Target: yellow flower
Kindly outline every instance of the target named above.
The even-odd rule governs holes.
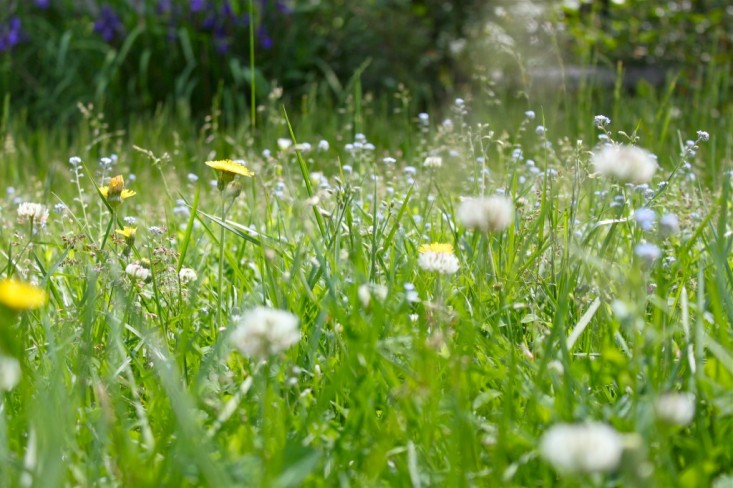
[[[228,159],[226,160],[208,161],[204,164],[211,167],[216,170],[223,172],[235,174],[247,177],[251,177],[255,173],[248,169],[243,165]]]
[[[116,233],[122,236],[126,239],[134,238],[135,237],[137,228],[135,227],[127,227],[127,226],[122,229],[116,229]]]
[[[453,245],[446,243],[432,243],[420,246],[418,252],[422,254],[430,252],[437,253],[449,254],[453,254]]]
[[[121,174],[112,178],[109,185],[100,187],[99,190],[103,197],[107,199],[109,204],[114,207],[118,206],[122,201],[135,195],[137,192],[124,188],[124,180]]]
[[[0,281],[0,304],[12,310],[21,311],[34,309],[42,307],[47,301],[47,293],[39,287],[12,279],[4,279]]]
[[[207,161],[205,164],[218,171],[218,178],[217,187],[220,191],[224,191],[229,183],[233,181],[236,175],[242,175],[240,176],[250,177],[255,174],[243,165],[231,160],[219,160],[217,161]]]

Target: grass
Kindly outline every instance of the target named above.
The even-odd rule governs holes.
[[[729,176],[731,113],[720,108],[713,119],[708,111],[722,100],[695,94],[698,106],[671,90],[591,97],[591,92],[519,102],[504,98],[449,107],[422,125],[412,112],[394,114],[367,96],[332,109],[308,98],[288,121],[276,99],[261,109],[255,136],[247,125],[223,127],[216,111],[200,125],[163,111],[118,130],[91,109],[78,127],[35,130],[6,115],[2,128],[0,273],[36,283],[48,292],[50,302],[40,310],[0,317],[3,336],[14,344],[24,373],[16,388],[0,394],[0,486],[207,486],[432,486],[704,486],[733,472],[733,321]],[[607,474],[559,474],[539,455],[540,438],[554,423],[604,421],[624,435],[624,456],[618,468]],[[301,341],[263,363],[240,355],[227,339],[243,314],[259,304],[290,311],[300,319]],[[593,126],[594,114],[614,115],[606,136],[625,143],[630,137],[657,154],[660,168],[648,188],[623,185],[592,173],[589,155],[603,132]],[[516,204],[516,220],[505,232],[484,235],[465,229],[455,216],[461,197],[494,194],[499,189]],[[244,159],[257,176],[240,180],[243,188],[222,221],[221,198],[203,161],[229,157]],[[95,188],[119,173],[137,194],[118,207],[113,228],[136,219],[137,237],[127,256],[125,239],[107,231],[110,210]],[[436,276],[417,267],[418,246],[430,242],[452,243],[461,266],[456,275]],[[694,393],[696,414],[688,426],[665,425],[653,408],[660,395],[673,390]],[[632,216],[640,206],[679,216],[680,233],[663,237],[658,224],[645,232]],[[59,207],[35,234],[16,222],[16,205],[24,200]],[[636,244],[655,243],[663,254],[652,264],[635,255]],[[125,271],[130,262],[144,262],[152,274],[147,282],[135,281]],[[310,142],[312,151],[278,150],[278,137]],[[422,168],[423,159],[434,150],[444,156],[441,168]],[[347,152],[344,145],[372,141],[376,149]],[[186,284],[178,279],[182,267],[194,269],[198,279]],[[73,155],[84,161],[77,171],[66,161]],[[696,130],[710,131],[710,141],[699,140]],[[316,149],[321,138],[330,142],[328,151]],[[116,153],[108,168],[97,161]],[[368,141],[354,136],[360,123]]]

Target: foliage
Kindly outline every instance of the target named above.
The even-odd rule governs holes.
[[[254,22],[253,28],[255,67],[250,66],[250,27],[249,2],[204,0],[147,2],[128,0],[109,1],[51,0],[28,2],[5,0],[0,19],[0,91],[10,97],[14,107],[24,108],[29,119],[65,119],[76,113],[75,104],[93,102],[114,118],[151,110],[163,103],[199,114],[208,109],[217,97],[241,118],[247,111],[250,89],[254,83],[258,101],[263,99],[277,81],[293,98],[308,92],[312,83],[326,81],[324,85],[336,98],[343,96],[343,86],[361,66],[370,65],[363,75],[365,89],[393,88],[402,81],[425,99],[442,86],[438,72],[450,63],[448,43],[461,36],[470,11],[479,12],[480,1],[445,2],[404,0],[356,2],[296,2],[290,4],[280,0],[253,0]]]
[[[16,387],[0,393],[0,485],[251,486],[411,485],[480,486],[703,486],[730,478],[733,368],[730,168],[722,162],[733,146],[729,111],[710,116],[716,90],[703,88],[692,97],[675,97],[670,87],[632,100],[617,93],[599,101],[586,94],[517,102],[510,98],[456,100],[444,114],[422,114],[408,101],[396,115],[377,100],[354,97],[332,107],[314,97],[288,122],[276,96],[265,100],[256,135],[246,123],[224,129],[217,111],[200,124],[159,111],[153,118],[135,118],[122,132],[110,127],[100,113],[85,107],[81,124],[36,130],[14,117],[5,117],[0,164],[1,273],[45,289],[49,302],[43,309],[16,313],[0,308],[1,353],[19,360],[23,372]],[[593,420],[622,433],[624,457],[612,472],[571,475],[557,472],[541,457],[540,439],[555,424]],[[299,318],[300,341],[263,361],[238,354],[231,333],[259,305],[289,311]],[[655,152],[660,167],[650,184],[628,186],[595,173],[591,155],[602,141],[633,143]],[[513,225],[489,234],[467,229],[456,213],[463,196],[507,195],[516,207]],[[656,405],[668,391],[694,394],[694,420],[685,426],[666,424]],[[219,192],[216,172],[204,161],[243,158],[256,175]],[[442,253],[452,249],[460,265],[456,274],[436,275],[420,267],[420,247],[432,241]],[[17,206],[24,202],[43,203],[52,213],[44,227],[17,221]],[[114,206],[96,188],[103,185],[137,193]],[[647,219],[676,214],[680,228]],[[0,363],[4,379],[14,371],[7,360]]]

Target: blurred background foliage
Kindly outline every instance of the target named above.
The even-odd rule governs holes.
[[[530,89],[533,69],[570,65],[645,66],[655,70],[692,73],[705,63],[730,63],[733,10],[725,1],[633,2],[598,0],[581,2],[456,0],[255,0],[234,2],[227,0],[0,0],[0,90],[9,112],[32,123],[65,122],[80,116],[77,105],[92,103],[114,120],[165,109],[182,116],[198,117],[210,111],[212,106],[223,106],[226,118],[247,119],[253,82],[258,103],[282,92],[286,101],[296,102],[305,95],[341,103],[357,88],[368,94],[407,93],[418,105],[430,107],[450,98],[500,83],[514,90]],[[250,64],[250,47],[254,52],[254,71]]]

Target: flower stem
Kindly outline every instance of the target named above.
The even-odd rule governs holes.
[[[220,329],[223,328],[222,308],[223,304],[223,271],[224,253],[225,229],[223,224],[225,220],[226,210],[226,200],[222,191],[221,195],[222,199],[221,208],[221,217],[222,223],[220,231],[219,253],[218,282],[218,290],[217,295],[218,299],[217,314],[217,325]],[[212,336],[215,336],[215,331],[212,329]]]
[[[107,226],[100,249],[101,250],[103,250],[107,241],[108,238],[111,231],[111,229],[115,219],[115,214],[111,213],[110,219]]]

